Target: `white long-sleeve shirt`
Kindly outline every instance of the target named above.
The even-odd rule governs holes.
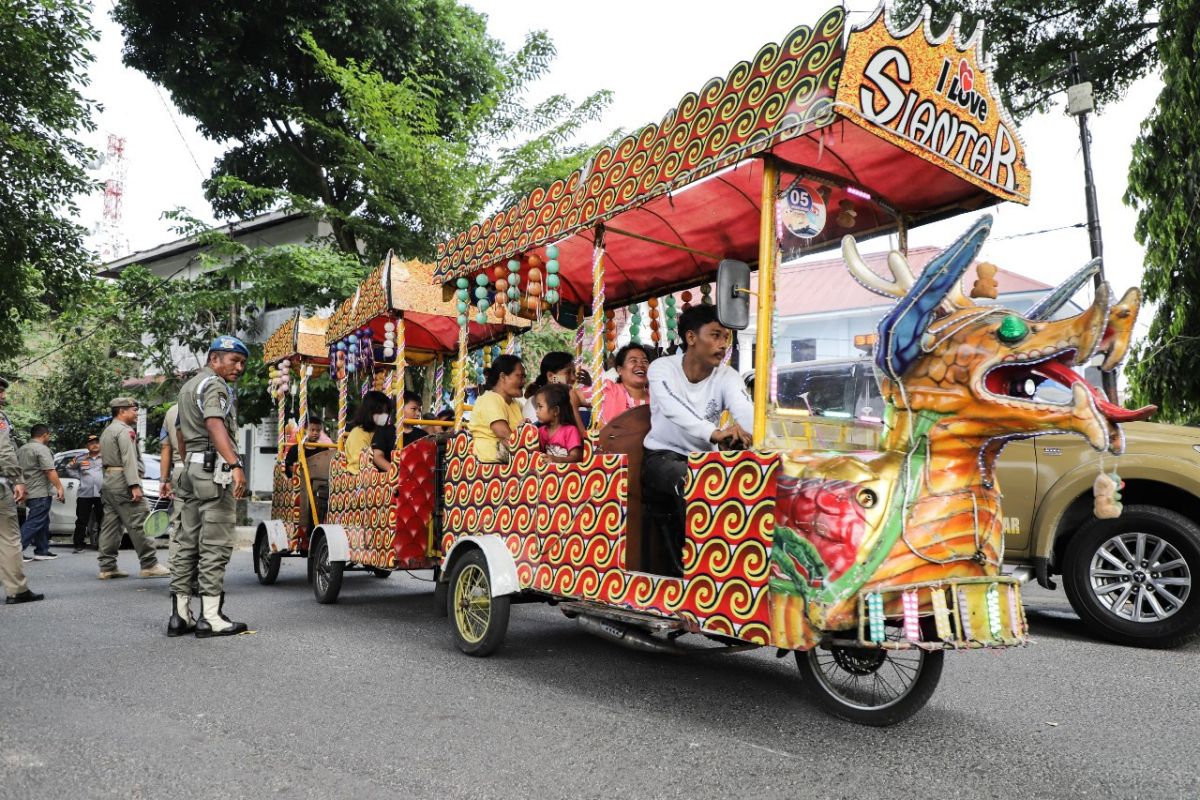
[[[732,367],[719,366],[704,380],[694,383],[688,380],[683,370],[683,353],[672,356],[658,358],[651,365],[647,374],[650,398],[651,428],[645,439],[646,449],[669,450],[685,455],[717,449],[709,438],[717,428],[722,412],[728,410],[745,430],[752,429],[754,409],[741,378]]]

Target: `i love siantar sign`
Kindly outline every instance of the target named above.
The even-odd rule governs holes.
[[[957,17],[940,37],[932,36],[927,11],[906,29],[896,30],[882,5],[869,21],[851,31],[836,97],[836,111],[906,150],[955,173],[978,186],[1008,195],[1008,199],[1028,203],[1031,179],[1016,126],[992,88],[992,76],[982,53],[982,23],[968,40],[961,42]]]

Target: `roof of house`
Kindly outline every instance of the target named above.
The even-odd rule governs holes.
[[[134,264],[147,265],[198,248],[198,236],[187,236],[155,247],[130,254],[101,265],[96,274],[101,277],[115,277],[126,268]],[[239,236],[286,223],[306,216],[304,212],[277,210],[244,220],[239,220],[220,227],[214,230],[233,236]]]
[[[828,259],[786,264],[781,267],[777,275],[776,306],[778,315],[786,317],[894,304],[894,299],[878,295],[861,286],[850,274],[841,257]],[[997,268],[996,278],[1000,295],[1048,291],[1052,286],[1002,268]],[[941,250],[936,247],[911,248],[906,259],[917,275]],[[862,255],[864,260],[877,274],[890,279],[891,275],[886,263],[887,251]],[[976,264],[972,264],[963,279],[964,292],[969,294],[975,279]]]

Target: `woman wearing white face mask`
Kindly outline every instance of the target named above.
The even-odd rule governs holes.
[[[383,466],[380,467],[372,452],[372,442],[377,434],[388,427],[392,408],[390,400],[384,392],[372,390],[364,396],[354,416],[353,425],[345,440],[344,450],[347,460],[347,470],[356,473],[360,470],[362,457],[365,452],[369,461],[379,469],[386,470],[389,465],[387,459],[383,459]],[[394,440],[394,430],[392,436]]]

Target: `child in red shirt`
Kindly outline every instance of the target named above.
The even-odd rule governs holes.
[[[535,410],[539,425],[539,437],[542,450],[550,461],[557,463],[577,463],[583,460],[583,445],[581,432],[575,423],[575,413],[571,402],[570,391],[564,384],[550,383],[539,388],[533,398]]]

